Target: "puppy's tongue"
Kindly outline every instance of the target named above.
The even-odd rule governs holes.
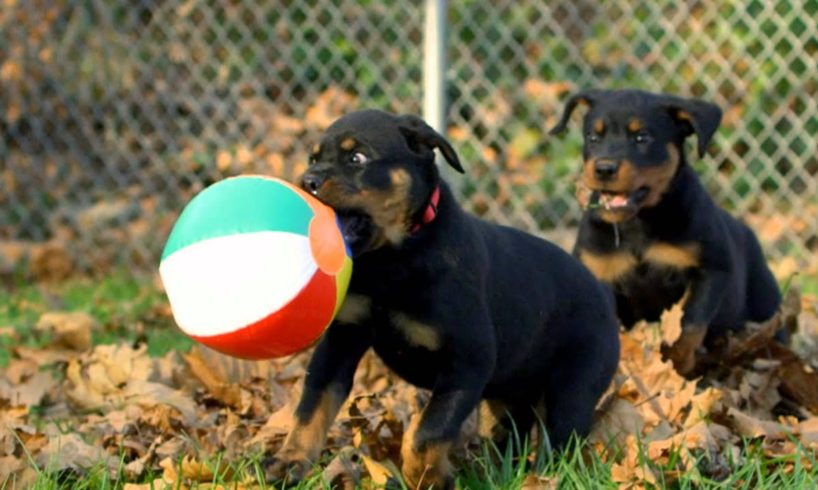
[[[629,195],[625,194],[621,194],[601,193],[599,197],[599,204],[608,210],[628,207],[630,203]]]

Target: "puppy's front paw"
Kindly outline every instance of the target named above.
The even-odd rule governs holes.
[[[453,471],[447,455],[451,444],[447,442],[427,442],[418,449],[414,436],[419,417],[416,417],[413,421],[404,437],[401,450],[402,462],[402,473],[408,488],[416,490],[432,488],[436,490],[447,490],[454,489],[454,482]]]
[[[292,484],[302,481],[307,475],[312,466],[311,462],[302,455],[294,451],[284,447],[274,455],[268,458],[263,461],[263,467],[265,474],[265,478],[267,482],[284,482]]]
[[[696,366],[696,353],[702,342],[706,333],[705,328],[689,328],[684,330],[679,338],[672,346],[663,345],[662,350],[663,358],[671,360],[676,371],[682,375],[687,375],[693,372]]]
[[[439,465],[422,463],[423,458],[408,461],[404,460],[402,467],[402,473],[408,488],[415,490],[425,490],[429,489],[440,490],[453,490],[455,487],[453,474],[449,471],[443,470]]]

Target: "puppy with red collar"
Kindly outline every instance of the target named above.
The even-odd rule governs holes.
[[[324,445],[326,432],[350,391],[356,366],[370,347],[396,373],[414,385],[431,390],[431,399],[406,430],[402,450],[402,473],[410,486],[452,488],[454,476],[447,455],[466,418],[481,402],[482,434],[502,441],[513,424],[525,435],[540,415],[553,446],[562,447],[572,435],[585,436],[590,430],[595,405],[613,376],[619,357],[618,325],[611,299],[601,284],[579,262],[554,245],[516,229],[490,224],[464,212],[439,174],[433,149],[439,149],[450,166],[463,173],[459,158],[448,142],[419,118],[366,110],[345,115],[330,126],[314,149],[300,186],[337,211],[341,227],[356,261],[345,304],[317,346],[308,367],[303,394],[296,411],[297,424],[268,467],[269,476],[299,478],[316,461]],[[545,407],[545,415],[536,413],[536,407]]]

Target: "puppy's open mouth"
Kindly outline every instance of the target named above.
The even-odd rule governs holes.
[[[343,236],[347,244],[355,255],[360,252],[367,244],[371,238],[374,231],[374,225],[370,216],[361,211],[353,209],[335,209]]]
[[[644,186],[630,192],[618,192],[602,189],[592,189],[583,185],[577,187],[577,197],[583,209],[601,209],[613,212],[633,212],[637,210],[650,192],[649,188]]]
[[[610,211],[634,209],[638,207],[648,194],[650,190],[646,187],[642,187],[632,192],[614,192],[603,190],[593,190],[589,202],[589,207],[603,208]]]

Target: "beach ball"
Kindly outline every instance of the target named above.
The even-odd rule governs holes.
[[[351,253],[345,243],[334,211],[294,185],[279,179],[259,176],[240,176],[223,180],[208,187],[194,197],[183,210],[173,227],[161,257],[159,271],[176,323],[191,338],[222,353],[245,359],[261,359],[285,356],[307,348],[315,342],[329,325],[342,304],[352,271]]]

